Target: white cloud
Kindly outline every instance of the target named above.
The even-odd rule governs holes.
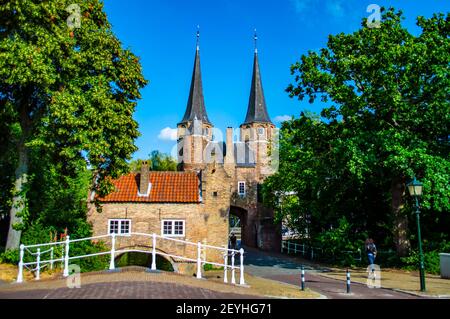
[[[176,141],[177,139],[177,129],[173,129],[169,127],[167,127],[163,129],[159,132],[158,139],[165,141]]]
[[[292,116],[286,115],[278,115],[280,116],[276,116],[274,119],[275,122],[280,122],[287,121],[292,119]]]

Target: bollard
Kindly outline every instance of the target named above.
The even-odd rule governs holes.
[[[63,276],[66,277],[70,276],[69,275],[69,249],[70,237],[68,236],[66,236],[65,246],[64,267]]]
[[[153,233],[152,246],[152,259],[151,270],[156,270],[156,235],[157,234]]]
[[[302,264],[301,269],[301,290],[304,291],[305,289],[305,274],[304,267]]]
[[[242,247],[239,252],[240,252],[240,285],[245,285],[244,274],[244,250]]]
[[[17,280],[17,283],[22,283],[23,281],[23,266],[24,248],[25,247],[22,243],[20,246],[20,255],[19,268]]]
[[[111,244],[110,261],[109,270],[113,270],[115,269],[115,265],[114,261],[115,257],[115,245],[116,235],[117,234],[113,233],[111,235]]]
[[[350,276],[350,272],[347,268],[347,272],[346,276],[347,274],[346,278],[347,276],[346,287],[347,293],[350,293],[350,285],[351,281]]]
[[[36,276],[35,280],[40,280],[40,254],[41,254],[40,252],[40,248],[38,248],[37,251],[37,261],[36,272]]]

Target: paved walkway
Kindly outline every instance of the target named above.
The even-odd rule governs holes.
[[[114,282],[96,283],[83,285],[79,288],[64,288],[50,289],[28,290],[18,290],[0,291],[0,299],[251,299],[258,298],[257,296],[228,293],[221,292],[190,286],[171,283],[153,282],[135,282]]]
[[[328,268],[319,267],[313,264],[304,262],[305,276],[305,286],[331,299],[417,299],[421,297],[399,292],[389,289],[380,288],[380,289],[366,287],[366,285],[352,282],[350,295],[346,293],[346,285],[345,281],[327,278],[318,274],[327,272]],[[261,252],[255,249],[246,248],[245,265],[245,271],[252,275],[300,286],[301,270],[302,261],[296,258],[274,253]]]

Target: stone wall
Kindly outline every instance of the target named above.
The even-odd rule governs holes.
[[[213,246],[226,247],[228,240],[228,209],[217,210],[220,204],[209,199],[200,204],[181,204],[139,203],[104,203],[101,214],[94,209],[88,216],[88,220],[93,226],[94,236],[108,234],[108,219],[131,219],[131,232],[145,233],[150,234],[154,233],[161,235],[162,231],[161,227],[163,219],[179,219],[185,221],[185,237],[172,237],[196,243],[200,242]],[[156,247],[161,252],[190,258],[197,259],[197,246],[184,244],[166,240],[158,239]],[[117,236],[116,249],[138,247],[148,250],[152,245],[152,239],[142,236],[135,236],[129,237]],[[202,253],[202,257],[213,262],[223,262],[223,252],[206,248]],[[187,263],[172,259],[178,264],[176,268],[181,272],[191,273],[192,268]],[[109,237],[105,243],[110,244]]]

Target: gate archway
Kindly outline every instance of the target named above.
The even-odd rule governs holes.
[[[254,237],[254,232],[252,227],[248,223],[248,212],[246,209],[236,206],[230,206],[230,225],[229,230],[230,236],[232,231],[233,231],[238,239],[238,246],[250,246],[254,247],[256,242],[256,241],[251,239]]]

